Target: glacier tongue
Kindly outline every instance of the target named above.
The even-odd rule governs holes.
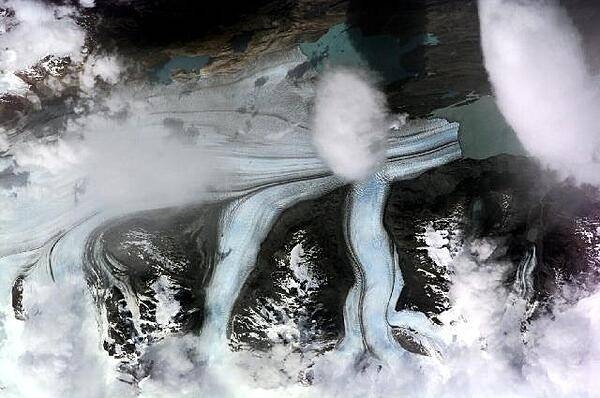
[[[37,305],[30,300],[33,286],[38,290],[67,289],[70,302],[93,303],[83,285],[91,263],[105,268],[96,277],[109,279],[110,283],[92,294],[100,302],[114,285],[120,290],[133,322],[132,331],[146,328],[131,286],[110,276],[122,266],[104,251],[97,231],[140,211],[192,203],[227,203],[221,210],[214,266],[206,289],[205,320],[198,343],[208,358],[218,358],[228,350],[228,331],[232,310],[243,285],[255,263],[261,243],[283,211],[298,202],[321,196],[345,183],[331,174],[312,147],[309,129],[314,74],[307,72],[300,82],[289,72],[307,60],[296,50],[271,58],[234,77],[201,82],[195,88],[173,85],[166,89],[142,89],[133,95],[125,90],[109,100],[109,111],[64,117],[66,128],[46,141],[31,143],[15,134],[6,153],[22,172],[29,172],[29,184],[1,192],[3,228],[0,232],[0,256],[15,277],[23,276],[23,313],[35,318]],[[381,220],[390,181],[411,177],[460,157],[456,124],[439,119],[411,121],[389,131],[385,163],[370,179],[351,187],[347,217],[347,246],[355,256],[357,285],[351,289],[344,311],[347,335],[339,348],[348,347],[353,356],[368,352],[381,359],[403,353],[392,335],[395,314],[389,310],[401,289],[402,279],[393,257],[393,251]],[[69,322],[88,324],[94,320],[94,310],[75,306]],[[154,283],[154,305],[162,306],[161,296],[173,294],[164,280]],[[167,326],[177,310],[163,305],[155,315]],[[27,320],[21,327],[43,339],[43,330],[32,330],[34,321]],[[99,335],[89,340],[99,342],[110,326],[101,323]],[[4,338],[4,348],[19,338],[19,332]],[[3,351],[1,355],[27,356],[28,348],[19,353]],[[417,323],[407,314],[402,315],[413,329]],[[54,309],[58,304],[49,299],[43,305]],[[189,168],[184,174],[180,165],[190,161]],[[67,391],[79,391],[79,385],[67,386]],[[4,329],[18,326],[3,320]],[[79,340],[74,339],[75,351],[81,349]],[[12,281],[6,281],[2,288],[11,289]],[[208,174],[216,176],[207,180],[202,176]],[[116,367],[114,361],[102,366]],[[132,175],[140,180],[128,180]]]

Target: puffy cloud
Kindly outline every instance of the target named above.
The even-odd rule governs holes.
[[[70,15],[74,10],[70,7],[49,5],[40,1],[28,0],[1,0],[0,7],[14,9],[14,18],[6,18],[1,22],[0,35],[0,71],[5,73],[22,70],[32,66],[47,55],[53,55],[57,57],[71,57],[73,61],[80,61],[82,57],[81,50],[84,44],[85,34],[82,28],[77,25]]]
[[[83,280],[71,275],[56,283],[51,283],[39,274],[30,275],[25,283],[24,305],[27,309],[27,322],[13,318],[11,305],[4,300],[0,309],[0,333],[0,355],[0,390],[3,396],[12,398],[82,396],[93,398],[100,398],[108,396],[132,396],[123,394],[130,389],[127,384],[118,382],[115,360],[105,355],[99,343],[100,334],[95,316],[95,306],[85,289]],[[1,283],[4,290],[8,287]]]
[[[356,358],[333,351],[326,352],[308,360],[300,354],[281,353],[276,346],[268,353],[233,352],[213,363],[204,358],[211,347],[199,347],[193,336],[168,339],[154,347],[149,354],[154,367],[149,377],[141,383],[142,396],[190,396],[194,394],[223,395],[234,397],[267,396],[311,397],[378,397],[391,395],[425,397],[471,397],[490,396],[513,397],[593,397],[600,386],[592,376],[598,372],[600,353],[600,319],[595,310],[599,304],[600,293],[589,295],[570,305],[557,303],[552,314],[543,315],[529,322],[526,332],[522,332],[521,325],[526,309],[526,302],[514,293],[509,282],[516,266],[508,261],[499,261],[497,253],[503,253],[501,241],[490,239],[466,241],[461,253],[456,256],[450,266],[453,271],[450,295],[452,307],[441,315],[440,336],[448,343],[442,359],[406,354],[391,366],[382,368],[376,358],[365,358],[358,364]],[[312,385],[301,385],[296,380],[281,378],[283,362],[288,366],[290,361],[298,361],[296,368],[310,374]]]
[[[600,109],[600,86],[586,64],[585,54],[579,33],[565,11],[554,1],[479,0],[479,9],[482,46],[487,70],[500,109],[526,149],[547,164],[567,175],[573,175],[583,182],[598,183],[599,138],[597,117]]]
[[[97,77],[106,83],[113,85],[117,83],[122,71],[122,66],[116,56],[111,55],[109,56],[95,56],[89,57],[83,65],[83,69],[80,75],[80,82],[83,90],[92,91],[95,86]]]
[[[386,115],[385,97],[369,83],[367,79],[358,72],[346,69],[338,69],[324,73],[317,89],[314,117],[314,144],[322,157],[332,170],[336,174],[347,180],[359,180],[366,177],[385,157],[385,144],[387,129],[385,125]]]

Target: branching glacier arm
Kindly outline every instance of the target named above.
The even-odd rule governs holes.
[[[353,288],[346,304],[346,335],[340,347],[351,352],[359,352],[364,349],[383,361],[389,362],[394,357],[402,354],[390,328],[398,322],[409,322],[407,326],[424,335],[433,335],[425,328],[428,324],[408,313],[396,313],[393,309],[403,286],[403,281],[400,270],[395,259],[395,253],[382,221],[390,184],[394,180],[409,178],[432,168],[459,158],[461,153],[457,140],[457,125],[434,120],[431,125],[423,124],[422,129],[414,134],[393,137],[398,140],[398,145],[393,147],[398,151],[399,156],[394,157],[378,172],[369,179],[353,186],[349,195],[345,226],[346,239],[354,261],[357,283]],[[401,150],[410,153],[409,155],[400,155]]]
[[[232,309],[245,281],[255,264],[261,243],[266,237],[276,219],[285,209],[302,200],[320,196],[343,183],[338,178],[330,176],[316,179],[308,179],[270,187],[233,201],[225,210],[221,216],[217,260],[215,270],[206,292],[206,302],[207,316],[202,332],[202,345],[218,353],[227,347],[227,328]]]

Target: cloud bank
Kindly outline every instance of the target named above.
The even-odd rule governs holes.
[[[20,142],[8,149],[20,171],[39,172],[46,179],[37,182],[53,190],[54,176],[75,185],[74,189],[79,191],[83,200],[99,206],[126,206],[130,203],[136,203],[140,206],[164,206],[198,200],[216,171],[213,167],[214,163],[199,144],[179,141],[166,126],[143,124],[151,109],[145,103],[117,93],[99,104],[106,107],[105,111],[77,116],[69,120],[63,136],[49,141]],[[23,194],[29,191],[29,187],[22,187]]]
[[[440,332],[451,342],[443,360],[408,355],[392,369],[380,369],[375,360],[360,370],[351,359],[338,357],[334,352],[324,354],[313,367],[315,384],[307,388],[290,379],[274,388],[282,359],[274,354],[272,362],[253,354],[235,353],[236,360],[208,368],[197,343],[195,335],[176,337],[157,344],[148,355],[154,364],[149,377],[143,380],[138,391],[116,380],[113,364],[99,346],[91,310],[83,300],[83,281],[68,281],[60,285],[63,300],[56,300],[54,291],[34,282],[31,308],[41,310],[26,330],[15,320],[6,329],[13,341],[21,341],[22,345],[6,345],[0,356],[4,379],[16,384],[14,396],[48,395],[61,396],[70,393],[93,396],[197,396],[378,397],[391,395],[445,397],[509,396],[514,397],[586,397],[600,391],[597,378],[600,355],[600,319],[595,311],[600,303],[600,294],[591,295],[572,306],[558,306],[552,317],[542,317],[532,322],[525,335],[520,330],[524,304],[512,296],[506,280],[515,265],[497,261],[493,254],[499,244],[492,241],[469,242],[462,254],[452,261],[453,283],[451,290],[452,309],[445,314]],[[530,151],[556,167],[567,167],[584,179],[583,166],[594,165],[594,136],[590,131],[595,96],[590,74],[585,67],[577,34],[564,13],[555,7],[489,0],[482,6],[482,18],[487,16],[493,22],[482,27],[492,34],[492,47],[502,56],[493,63],[486,49],[486,60],[503,111]],[[93,202],[116,204],[149,200],[165,204],[191,200],[206,186],[207,169],[213,160],[204,158],[202,152],[176,142],[165,128],[143,126],[149,110],[142,104],[115,97],[106,114],[77,116],[69,125],[70,140],[60,138],[53,143],[23,143],[13,148],[18,166],[30,171],[44,169],[43,177],[50,180],[53,175],[88,178],[86,193]],[[384,97],[359,74],[344,70],[326,73],[319,87],[315,113],[315,144],[334,172],[349,180],[364,178],[383,160],[387,126]],[[90,65],[90,85],[99,74],[111,80],[115,66],[110,58]],[[52,183],[47,190],[37,189],[22,188],[21,201],[37,194],[51,203]],[[536,39],[553,44],[551,51],[534,42],[518,21],[537,34]],[[530,69],[531,50],[541,58],[534,58],[539,70]],[[76,314],[90,313],[83,326]],[[0,149],[9,145],[0,133]],[[117,117],[125,107],[128,115],[125,119]],[[572,57],[558,54],[565,49]],[[483,46],[491,46],[487,35]],[[33,215],[19,217],[24,222]],[[128,389],[117,394],[112,389]],[[73,139],[80,133],[84,140]],[[301,359],[287,357],[288,362]]]
[[[82,55],[81,50],[84,44],[85,36],[84,30],[75,23],[71,16],[74,11],[72,7],[48,5],[40,1],[24,0],[0,0],[0,7],[14,11],[14,17],[6,16],[0,19],[0,72],[8,72],[19,71],[30,67],[47,55],[53,55],[57,57],[71,57],[73,62],[81,61]]]
[[[524,147],[532,154],[565,176],[573,175],[581,182],[600,183],[599,151],[598,116],[600,109],[600,84],[586,64],[585,54],[580,35],[565,11],[554,1],[479,0],[479,10],[482,45],[486,68],[500,109],[506,119],[516,132]]]
[[[322,77],[316,92],[314,120],[314,143],[319,153],[334,173],[349,181],[364,179],[375,167],[385,159],[385,145],[387,129],[385,123],[387,113],[384,95],[371,85],[366,78],[357,72],[346,69],[340,69],[326,72]]]
[[[391,366],[381,368],[377,359],[368,358],[357,364],[354,358],[329,351],[309,360],[298,354],[285,356],[286,367],[295,360],[299,371],[303,369],[311,374],[312,385],[303,385],[294,380],[281,380],[282,358],[276,345],[272,351],[263,353],[235,352],[215,363],[208,364],[203,359],[210,348],[199,346],[192,336],[174,337],[156,345],[149,355],[156,366],[140,386],[141,396],[220,396],[243,397],[266,396],[281,397],[346,397],[351,398],[399,396],[422,397],[513,397],[517,398],[568,397],[594,397],[600,389],[600,382],[594,376],[600,369],[600,317],[595,310],[600,303],[600,293],[596,292],[568,305],[557,299],[552,314],[543,315],[527,323],[526,332],[521,327],[527,308],[525,301],[515,294],[509,282],[516,266],[510,262],[498,260],[504,248],[500,239],[475,239],[466,242],[462,250],[449,265],[453,273],[450,294],[451,308],[442,314],[439,334],[448,343],[441,359],[407,354]],[[564,291],[563,296],[582,293]]]

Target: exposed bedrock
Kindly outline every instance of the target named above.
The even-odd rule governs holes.
[[[259,248],[276,219],[284,209],[304,199],[320,196],[343,183],[337,177],[323,177],[278,184],[233,201],[221,215],[218,249],[218,259],[213,276],[207,290],[207,321],[202,331],[201,342],[213,352],[219,353],[219,347],[227,348],[227,328],[234,304],[251,270],[255,266]],[[365,210],[368,220],[360,219],[358,223],[381,219],[387,181],[416,175],[426,170],[458,158],[460,154],[457,138],[458,125],[439,120],[432,120],[415,123],[395,132],[390,139],[391,146],[388,152],[388,160],[375,175],[374,180],[383,182],[383,195],[373,206],[368,197],[364,203],[356,203],[357,211]],[[361,322],[364,329],[366,323],[373,324],[370,318],[374,316],[374,308],[378,305],[386,312],[386,306],[381,307],[381,302],[367,294],[378,281],[369,279],[361,294],[369,300],[359,302],[359,307],[370,306],[365,312],[370,319],[366,322]],[[375,265],[370,262],[379,260],[370,258],[366,254],[366,258],[355,258],[356,266],[355,278],[360,281],[365,274],[376,280],[375,272],[366,272]],[[380,236],[368,236],[360,245],[378,244]],[[351,230],[346,233],[356,257],[357,244]],[[373,207],[380,208],[379,213],[369,213]],[[393,271],[387,282],[393,284]],[[351,307],[348,312],[362,311]],[[367,335],[366,329],[361,334]]]
[[[87,281],[92,290],[99,312],[105,318],[101,324],[103,331],[103,346],[109,354],[121,360],[121,370],[131,374],[138,378],[144,376],[145,369],[139,367],[139,359],[149,345],[173,333],[199,332],[204,320],[204,288],[213,270],[219,213],[224,204],[205,204],[201,206],[191,206],[140,212],[113,219],[101,225],[92,232],[87,241],[83,265]]]
[[[597,189],[590,187],[576,187],[568,182],[560,182],[550,173],[541,169],[536,162],[525,157],[504,155],[483,160],[461,160],[432,170],[413,180],[400,181],[393,184],[384,217],[384,223],[399,253],[399,265],[406,282],[396,305],[397,310],[407,309],[422,312],[437,323],[437,315],[449,307],[447,293],[451,277],[451,262],[461,250],[466,239],[491,238],[503,242],[495,256],[500,260],[508,260],[515,265],[514,279],[518,277],[517,264],[537,264],[531,275],[533,286],[532,300],[543,302],[558,290],[562,282],[573,281],[582,285],[598,279],[599,265],[595,247],[600,236],[596,228],[600,219]],[[524,290],[531,288],[523,285]]]
[[[359,321],[359,327],[348,323],[345,337],[341,345],[342,350],[357,352],[364,350],[385,361],[392,356],[397,355],[399,346],[390,327],[401,318],[393,312],[388,313],[388,306],[396,300],[404,285],[395,250],[383,225],[383,215],[391,181],[411,178],[427,170],[460,158],[460,148],[457,142],[457,129],[450,127],[438,136],[434,136],[438,146],[432,146],[419,157],[390,163],[383,169],[364,182],[358,183],[352,187],[348,199],[345,227],[346,238],[355,268],[357,287],[354,293],[359,297],[350,296],[346,308],[349,323]],[[412,324],[420,323],[408,320],[420,315],[405,313],[404,318]]]
[[[89,235],[87,275],[106,323],[105,348],[110,354],[123,359],[123,370],[141,377],[146,372],[143,357],[144,348],[171,333],[202,332],[202,339],[213,340],[212,353],[226,348],[268,351],[278,345],[289,345],[294,352],[321,352],[335,348],[363,359],[365,354],[388,362],[407,351],[434,356],[442,348],[435,337],[437,315],[449,307],[447,294],[452,272],[451,262],[470,238],[495,238],[505,243],[494,257],[511,261],[516,266],[507,283],[543,311],[545,299],[558,289],[562,280],[572,280],[581,284],[598,277],[597,252],[600,213],[596,190],[559,183],[530,159],[508,155],[484,160],[458,160],[427,171],[413,169],[420,162],[396,160],[395,174],[383,171],[358,186],[335,188],[337,182],[315,186],[315,181],[278,185],[239,199],[218,204],[139,213],[104,224]],[[28,277],[25,273],[13,291],[13,303],[18,314],[26,314],[19,297],[28,293]],[[164,319],[165,302],[160,299],[167,292],[180,305]],[[140,355],[143,367],[136,368]],[[225,280],[237,283],[216,284]],[[52,270],[60,278],[61,270]]]
[[[294,350],[305,352],[312,350],[320,351],[332,348],[344,335],[344,322],[343,309],[346,296],[354,281],[351,262],[344,238],[343,226],[341,221],[348,188],[342,187],[320,197],[303,201],[284,210],[261,244],[255,266],[243,287],[232,312],[230,327],[230,337],[232,346],[237,349],[250,348],[264,351],[278,344],[289,346]]]
[[[246,279],[255,265],[260,245],[265,238],[276,219],[284,209],[300,201],[317,197],[340,185],[340,179],[330,176],[316,179],[307,179],[268,187],[233,201],[225,208],[220,217],[218,247],[216,257],[215,269],[206,292],[206,321],[201,334],[201,344],[217,357],[228,346],[227,337],[227,330],[231,314],[236,300]]]
[[[311,289],[290,288],[290,275],[295,276],[292,266],[297,266],[293,249],[310,236],[319,249],[339,250],[340,245],[349,244],[351,249],[343,255],[333,253],[317,255],[321,260],[334,259],[335,264],[324,265],[326,275],[340,278],[354,268],[354,277],[338,279],[341,286],[335,290],[330,281],[322,285],[323,290],[339,296],[333,302],[305,299],[313,304],[330,305],[329,312],[314,312],[314,320],[320,325],[337,326],[337,336],[343,336],[337,347],[343,351],[379,353],[384,359],[392,351],[401,352],[398,343],[406,350],[431,355],[441,348],[435,338],[436,315],[448,308],[447,290],[451,279],[451,261],[461,251],[464,239],[483,238],[499,239],[505,244],[493,255],[499,260],[508,259],[516,266],[508,282],[526,298],[543,302],[559,284],[558,276],[585,281],[596,276],[598,267],[593,250],[598,237],[595,229],[598,221],[597,195],[593,190],[575,189],[567,203],[560,203],[560,194],[574,189],[567,183],[557,183],[553,176],[540,170],[536,163],[524,157],[502,156],[483,161],[461,160],[434,169],[414,178],[391,183],[387,189],[379,180],[351,188],[347,205],[339,209],[337,225],[327,239],[312,231],[327,227],[331,232],[330,218],[319,219],[308,209],[321,209],[323,205],[341,207],[340,191],[292,207],[283,214],[263,244],[256,269],[240,295],[232,324],[232,340],[262,349],[278,344],[299,343],[303,347],[311,347],[309,342],[286,332],[302,329],[300,321],[292,319],[296,330],[284,321],[299,305],[276,299],[283,295],[292,296],[292,300],[303,300]],[[564,227],[575,232],[568,240],[554,235]],[[573,249],[585,254],[570,262],[562,261]],[[313,330],[302,337],[323,339],[325,335]],[[325,279],[323,274],[295,281],[305,282]],[[368,305],[384,297],[389,306]],[[540,211],[540,206],[550,208],[556,219]],[[352,219],[369,228],[352,228]],[[340,229],[344,230],[349,239],[341,242]],[[428,233],[440,235],[444,238],[436,242]],[[365,322],[365,311],[376,320]],[[336,322],[343,314],[344,330]],[[343,309],[338,306],[343,295],[346,301]],[[552,252],[546,247],[558,244],[559,248]],[[326,339],[330,348],[336,334]],[[300,216],[299,211],[310,212],[312,216]],[[307,269],[316,270],[314,263],[306,264]],[[269,253],[277,253],[275,258],[266,259]],[[367,279],[378,288],[370,289]],[[379,211],[383,211],[383,219],[376,217]]]

